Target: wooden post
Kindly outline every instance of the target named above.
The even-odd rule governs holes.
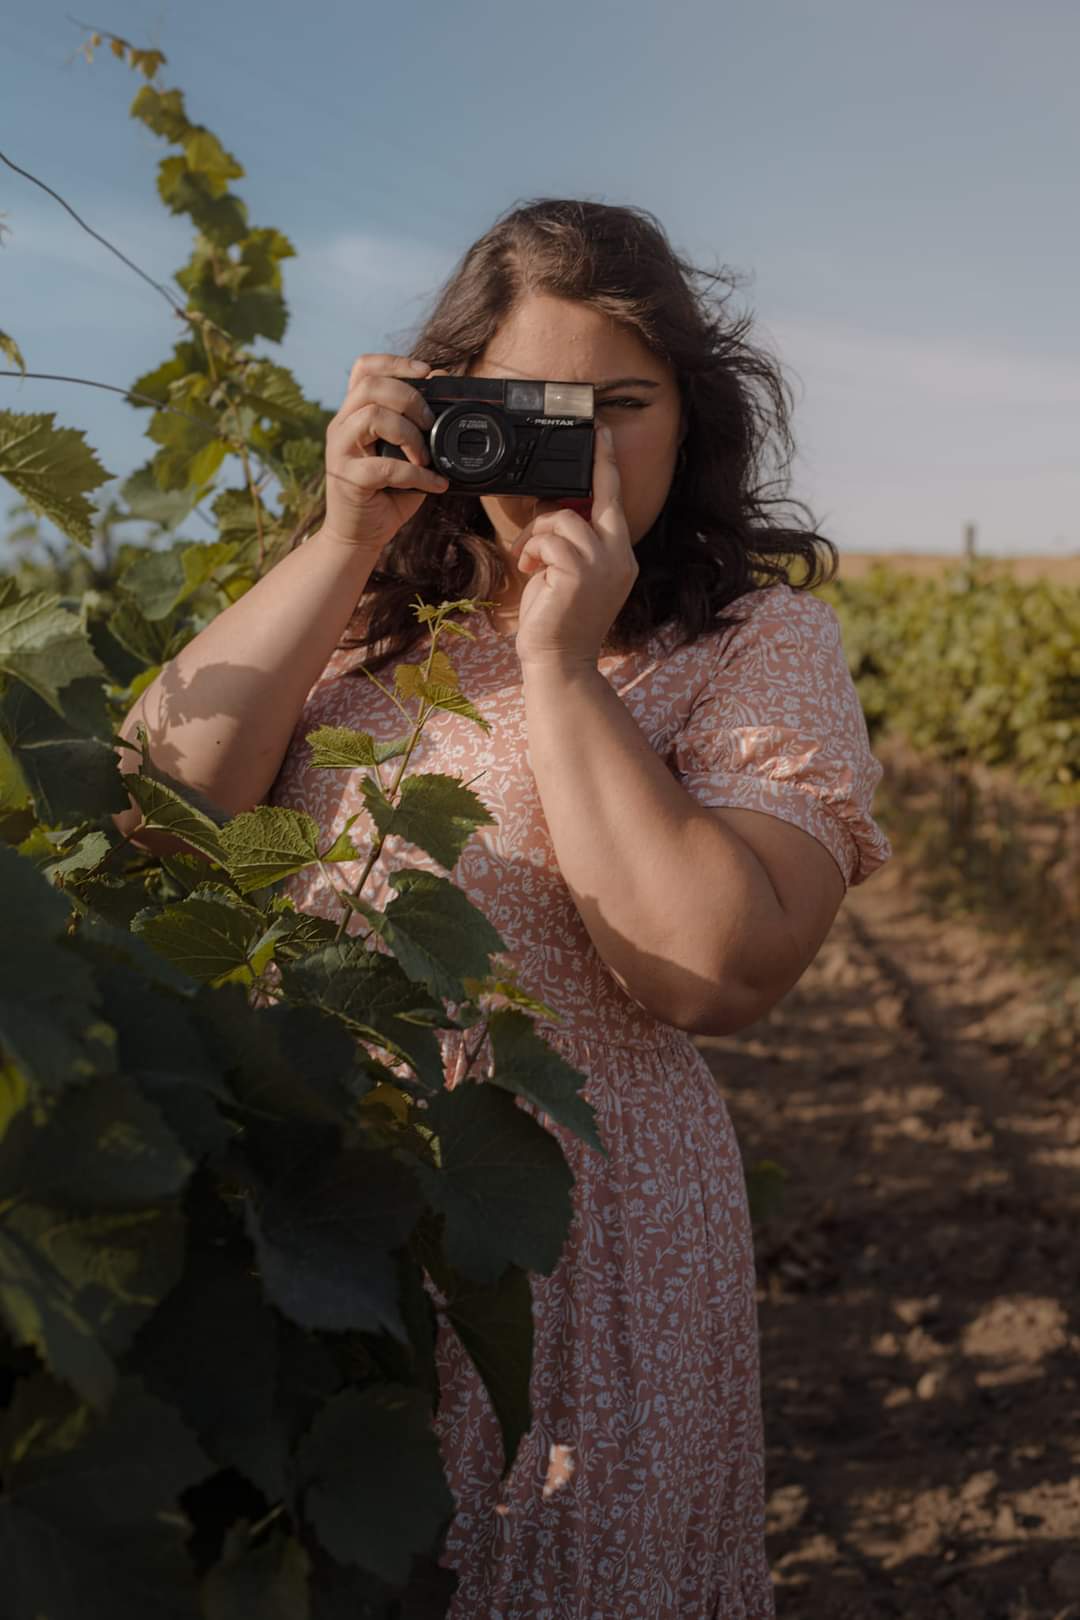
[[[976,527],[974,523],[967,523],[964,527],[964,556],[966,561],[970,562],[974,560],[976,553]]]

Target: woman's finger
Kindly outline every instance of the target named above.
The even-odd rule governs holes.
[[[340,479],[354,489],[366,494],[372,494],[384,489],[398,489],[422,493],[444,493],[449,486],[446,478],[429,468],[416,466],[409,462],[387,457],[358,457],[346,463],[347,471],[327,472],[327,478]]]
[[[334,445],[344,454],[369,451],[379,439],[404,449],[409,460],[416,466],[426,466],[430,459],[426,440],[417,427],[400,414],[386,406],[368,403],[362,406],[328,429],[328,436],[333,433]]]
[[[414,357],[385,354],[363,354],[355,360],[350,371],[348,391],[352,391],[361,378],[368,375],[410,377],[414,378],[425,377],[429,370],[427,363]]]
[[[565,509],[532,519],[515,539],[510,549],[511,557],[517,556],[533,537],[550,533],[561,535],[574,544],[585,558],[594,557],[596,550],[596,538],[589,524],[578,514]]]
[[[625,541],[627,525],[621,497],[621,481],[611,430],[605,424],[596,430],[594,448],[592,511],[590,521],[592,529],[604,541]]]
[[[355,387],[351,389],[329,426],[333,428],[365,405],[380,404],[415,422],[419,430],[428,431],[435,421],[434,415],[421,394],[406,382],[387,376],[370,375],[360,378]]]
[[[564,534],[546,531],[534,535],[526,543],[518,557],[517,564],[520,571],[527,573],[535,572],[539,566],[550,566],[579,578],[582,572],[582,566],[589,558],[580,546]]]

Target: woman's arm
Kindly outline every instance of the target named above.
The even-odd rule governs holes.
[[[119,734],[131,739],[140,720],[147,730],[150,758],[163,771],[201,792],[232,815],[263,801],[278,772],[305,699],[338,643],[377,560],[378,551],[338,540],[322,529],[286,557],[195,637],[162,671],[130,710]],[[114,819],[124,835],[138,826],[141,814],[135,806]],[[131,771],[134,755],[122,748],[122,769]]]
[[[282,561],[210,624],[168,664],[127,715],[120,735],[131,739],[139,721],[146,727],[152,763],[169,775],[202,792],[221,809],[234,815],[263,801],[277,775],[308,691],[325,668],[386,544],[431,493],[445,492],[449,482],[430,468],[427,445],[420,432],[435,420],[425,400],[410,383],[430,373],[426,362],[396,355],[364,354],[353,363],[347,395],[326,433],[326,517],[319,531]],[[140,824],[141,814],[135,805],[114,819],[120,833],[131,834]],[[175,840],[150,832],[137,840],[155,851],[178,847]],[[405,460],[377,455],[381,439],[405,449]],[[121,749],[126,769],[130,769],[130,751]]]
[[[624,989],[652,1015],[695,1034],[730,1034],[756,1021],[801,977],[829,931],[844,894],[844,879],[831,853],[801,828],[752,810],[705,808],[679,783],[652,748],[618,695],[595,665],[554,660],[522,666],[530,758],[558,863],[596,949]]]

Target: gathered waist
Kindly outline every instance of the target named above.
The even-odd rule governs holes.
[[[651,1028],[610,1034],[601,1027],[573,1023],[557,1026],[546,1020],[536,1019],[533,1026],[535,1034],[573,1067],[590,1074],[616,1070],[653,1068],[677,1072],[704,1063],[691,1037],[685,1032],[656,1021]],[[439,1031],[448,1086],[455,1085],[468,1065],[472,1074],[479,1076],[492,1072],[495,1061],[488,1036],[477,1046],[474,1031]]]

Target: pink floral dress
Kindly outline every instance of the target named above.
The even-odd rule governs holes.
[[[436,1344],[442,1399],[435,1424],[457,1510],[440,1560],[459,1577],[450,1620],[771,1620],[775,1605],[764,1541],[764,1452],[753,1251],[742,1162],[722,1090],[688,1034],[654,1019],[622,990],[593,946],[561,876],[530,767],[519,663],[514,644],[479,614],[464,620],[476,639],[443,638],[467,695],[492,725],[490,735],[463,718],[440,712],[427,725],[410,767],[468,778],[497,821],[472,836],[451,876],[495,925],[514,958],[523,987],[564,1017],[538,1031],[588,1079],[584,1094],[595,1108],[607,1161],[523,1099],[517,1101],[557,1135],[575,1177],[571,1232],[554,1273],[531,1276],[535,1327],[531,1396],[534,1420],[501,1487],[502,1443],[485,1388],[445,1317]],[[870,809],[882,767],[872,754],[833,610],[818,598],[779,584],[733,605],[744,623],[673,652],[670,630],[635,654],[603,656],[599,667],[677,780],[703,805],[746,807],[796,824],[829,850],[848,885],[864,881],[892,852]],[[273,802],[308,811],[331,836],[362,804],[357,775],[309,768],[305,735],[321,723],[354,726],[382,739],[401,734],[401,714],[365,677],[344,674],[361,654],[338,651],[309,695],[273,792]],[[364,892],[379,905],[394,898],[386,877],[402,864],[440,871],[419,849],[390,838]],[[338,910],[317,869],[291,881],[292,896],[303,909],[337,916]],[[461,1036],[441,1033],[451,1084],[462,1063]],[[364,856],[371,822],[361,815],[351,835]]]

